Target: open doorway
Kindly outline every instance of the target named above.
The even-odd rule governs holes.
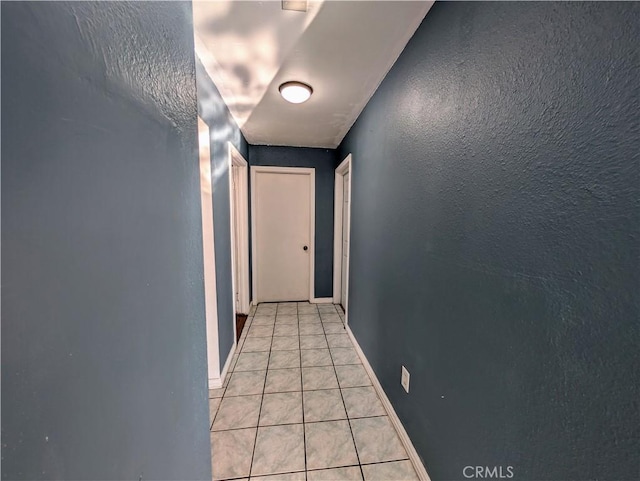
[[[235,341],[239,339],[250,309],[249,290],[249,262],[248,257],[249,253],[248,238],[248,163],[236,148],[229,141],[228,145],[229,167],[230,214],[230,225],[232,252],[232,270],[234,327]]]
[[[334,209],[334,269],[333,292],[333,303],[341,305],[345,313],[345,325],[348,321],[349,266],[351,211],[351,180],[352,176],[351,162],[352,158],[350,153],[335,170]]]

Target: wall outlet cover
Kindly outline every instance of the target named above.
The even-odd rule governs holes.
[[[407,393],[409,393],[410,374],[407,369],[403,366],[402,365],[401,376],[401,384]]]

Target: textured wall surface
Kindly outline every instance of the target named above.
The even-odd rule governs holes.
[[[249,150],[249,164],[257,166],[297,167],[315,168],[315,190],[316,194],[315,225],[315,297],[320,298],[332,297],[333,293],[333,229],[334,175],[336,159],[336,151],[331,149],[303,148],[295,147],[259,146],[250,145]]]
[[[198,110],[201,117],[208,125],[210,130],[211,166],[212,178],[215,255],[216,263],[216,281],[218,320],[218,330],[220,361],[221,371],[234,344],[234,327],[233,309],[234,299],[232,281],[232,274],[230,212],[229,169],[228,142],[232,143],[247,161],[248,157],[247,143],[217,89],[199,60],[196,60],[196,73],[198,97]]]
[[[464,466],[512,466],[517,480],[638,480],[638,391],[640,199],[638,105],[638,3],[436,3],[344,141],[340,158],[353,151],[353,212],[349,320],[354,331],[434,480],[463,479]],[[405,394],[400,385],[400,367],[403,363],[411,373],[411,394]]]
[[[196,125],[196,91],[190,4],[181,3],[12,3],[2,2],[2,479],[168,479],[211,479],[208,423],[202,243]]]

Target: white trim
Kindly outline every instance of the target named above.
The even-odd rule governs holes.
[[[310,301],[310,303],[319,304],[332,304],[333,302],[333,298],[329,297],[330,298],[312,298]]]
[[[287,167],[257,166],[250,166],[251,184],[251,210],[252,214],[251,218],[252,246],[252,287],[253,301],[254,305],[261,303],[257,285],[258,274],[257,276],[257,249],[256,208],[255,190],[256,182],[256,174],[261,172],[266,173],[273,173],[305,175],[310,175],[310,209],[309,218],[310,222],[309,243],[309,271],[310,275],[309,284],[309,301],[315,298],[315,189],[315,168]]]
[[[238,292],[240,313],[248,314],[250,306],[249,296],[248,223],[248,163],[231,142],[227,142],[228,148],[228,170],[230,199],[229,203],[230,213],[230,226],[232,254],[231,258],[232,264],[232,302],[233,308],[234,340],[236,336],[235,328],[236,306],[235,292]],[[240,168],[240,184],[234,187],[233,182],[233,166]],[[236,244],[234,224],[234,218],[237,212],[238,218],[238,229],[240,233],[238,244],[236,252]],[[236,280],[236,260],[239,265],[239,278]],[[238,204],[236,209],[236,199]]]
[[[209,378],[209,389],[215,389],[223,387],[224,382],[227,375],[234,355],[236,350],[236,342],[230,351],[225,362],[222,372],[220,377],[214,378]]]
[[[218,334],[218,323],[216,281],[215,260],[215,241],[213,221],[213,188],[211,172],[210,129],[203,119],[198,116],[198,141],[199,157],[202,234],[203,244],[203,261],[205,305],[207,367],[209,386],[220,381],[220,364]]]
[[[429,476],[413,444],[391,404],[364,353],[358,343],[349,326],[346,326],[346,331],[352,342],[357,353],[361,360],[364,367],[372,382],[373,386],[379,397],[387,414],[397,433],[406,451],[420,481],[431,481]]]
[[[220,379],[223,384],[227,375],[233,358],[235,354],[235,352],[237,348],[236,342],[234,340],[234,344],[228,355],[223,368]],[[234,319],[234,323],[235,325],[235,321]]]
[[[347,234],[349,249],[351,245],[350,232],[351,227],[352,189],[352,156],[350,153],[340,164],[335,171],[334,200],[334,259],[333,292],[333,304],[339,304],[346,305],[345,314],[345,324],[348,324],[348,303],[349,281],[349,265],[347,265],[347,285],[346,289],[347,295],[347,302],[343,302],[342,298],[342,270],[343,208],[344,176],[349,172],[349,210],[347,223],[348,227]]]

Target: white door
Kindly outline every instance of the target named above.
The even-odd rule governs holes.
[[[255,166],[253,181],[255,224],[254,222],[255,250],[256,297],[259,302],[310,300],[311,253],[312,253],[312,214],[315,176],[312,169],[279,168],[261,169]]]
[[[341,281],[341,289],[342,287],[341,298],[342,305],[346,313],[348,294],[347,278],[349,257],[349,185],[350,174],[348,171],[343,177],[343,190],[342,223],[342,258]]]

